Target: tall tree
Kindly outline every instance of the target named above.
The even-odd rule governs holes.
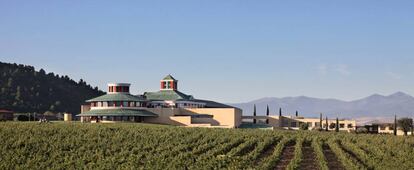
[[[253,123],[256,124],[256,114],[257,116],[256,111],[256,106],[254,103],[254,109],[253,114],[254,118],[253,119]]]
[[[395,137],[397,134],[397,127],[398,129],[397,122],[397,117],[395,114],[394,127],[394,133]]]
[[[329,130],[328,127],[329,129],[328,125],[329,127],[328,122],[328,117],[326,115],[326,122],[325,131],[329,131]]]
[[[279,116],[282,116],[282,108],[279,108]]]
[[[323,116],[321,112],[320,115],[320,126],[319,124],[321,131],[322,129],[323,120],[322,116]]]
[[[295,116],[298,117],[298,111],[296,111]]]
[[[403,130],[404,134],[404,136],[407,136],[409,131],[412,129],[413,123],[413,119],[409,118],[402,118],[398,120],[398,127],[399,127]]]
[[[338,132],[339,132],[339,120],[337,116],[336,121],[335,131]]]
[[[56,112],[63,112],[67,111],[74,114],[79,113],[79,106],[85,102],[85,100],[105,94],[105,93],[96,89],[90,88],[73,83],[71,80],[55,76],[48,76],[53,74],[48,74],[42,69],[35,71],[34,67],[0,62],[0,108],[2,108],[16,112],[25,113],[31,113],[35,112],[42,113],[53,109]],[[57,104],[55,101],[61,101]],[[55,106],[51,109],[52,104]]]
[[[414,136],[414,123],[413,121],[411,128],[411,135]]]
[[[267,104],[266,116],[267,116],[266,120],[266,124],[269,124],[269,118],[270,112],[269,107]]]

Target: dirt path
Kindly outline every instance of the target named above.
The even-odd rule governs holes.
[[[343,166],[336,156],[329,147],[330,146],[324,145],[323,146],[323,150],[325,157],[326,158],[329,169],[342,170],[344,170],[344,168]]]
[[[293,158],[294,157],[295,143],[293,142],[289,142],[285,147],[282,152],[280,160],[275,168],[277,170],[285,170],[287,166],[288,166],[290,162]]]
[[[275,141],[273,142],[269,145],[263,149],[263,150],[257,158],[254,163],[255,165],[259,165],[262,161],[273,153],[278,143],[278,141]]]
[[[254,150],[257,146],[258,143],[256,141],[255,143],[242,149],[239,153],[236,153],[237,156],[242,156],[248,154]]]
[[[298,168],[302,170],[317,169],[318,165],[317,164],[317,158],[315,153],[309,142],[305,142],[303,145],[302,150],[303,155],[303,159],[300,165],[300,168]]]
[[[339,144],[340,148],[345,152],[350,155],[351,155],[351,157],[355,159],[357,162],[363,166],[368,169],[372,169],[373,168],[369,168],[367,164],[366,164],[354,153],[350,150],[349,150],[346,148],[340,143]]]

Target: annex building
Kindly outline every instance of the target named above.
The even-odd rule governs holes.
[[[126,83],[112,83],[108,84],[108,93],[104,95],[86,101],[86,104],[81,106],[81,114],[78,115],[82,122],[101,123],[128,122],[140,122],[160,124],[196,127],[212,127],[235,128],[239,127],[242,121],[242,110],[240,109],[213,101],[197,99],[190,95],[183,93],[178,90],[178,81],[170,75],[160,81],[160,90],[156,92],[147,92],[141,95],[134,95],[130,94],[130,84]]]
[[[243,116],[242,119],[247,122],[252,122],[250,121],[255,120],[259,123],[256,124],[264,124],[274,128],[277,128],[293,130],[299,130],[302,124],[306,124],[309,130],[314,130],[320,128],[324,130],[326,128],[330,131],[335,131],[336,119],[322,119],[322,125],[320,118],[308,118],[300,116],[277,116],[271,115],[273,116]],[[352,132],[356,130],[356,120],[352,120],[340,119],[338,122],[338,126],[340,131]]]

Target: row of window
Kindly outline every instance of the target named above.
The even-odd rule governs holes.
[[[86,120],[84,121],[96,121],[98,122],[103,120],[106,121],[123,121],[138,122],[142,122],[143,120],[143,118],[138,116],[93,116],[89,118],[85,118]]]
[[[169,81],[163,81],[165,82],[161,82],[161,88],[164,89],[177,89],[177,82]]]
[[[129,92],[129,87],[127,86],[109,86],[109,92]]]
[[[315,121],[314,126],[312,122],[306,122],[308,126],[308,127],[320,127],[320,123]],[[305,122],[291,122],[290,128],[291,127],[299,127]],[[336,125],[335,123],[331,123],[330,125],[329,123],[329,128],[332,129],[334,129]],[[345,128],[345,124],[344,123],[340,123],[339,126],[339,128]],[[347,128],[353,128],[353,125],[348,123]],[[327,124],[325,122],[323,125],[323,128],[326,128]],[[283,126],[286,126],[287,124],[285,121]]]
[[[386,130],[386,127],[382,126],[381,125],[380,130]],[[388,130],[394,130],[394,127],[390,126],[389,125]]]
[[[176,104],[175,106],[167,105],[169,104],[155,103],[150,103],[152,104],[148,105],[149,107],[154,108],[172,108],[170,107],[177,108],[204,108],[204,105],[200,104],[194,104],[184,103]]]
[[[91,102],[91,107],[145,107],[146,105],[146,103],[140,102],[136,102],[120,101],[110,101],[108,102]]]
[[[107,102],[91,102],[91,107],[148,107],[146,106],[153,108],[168,108],[172,107],[179,108],[202,108],[205,106],[201,104],[199,104],[181,103],[174,106],[171,106],[167,104],[159,103],[152,103],[148,105],[147,103],[143,102],[137,102],[119,101],[111,101]]]

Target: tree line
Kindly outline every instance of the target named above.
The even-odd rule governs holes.
[[[81,79],[77,82],[65,75],[59,75],[52,72],[48,73],[42,69],[36,71],[34,67],[28,65],[4,63],[0,62],[0,108],[11,110],[15,112],[33,112],[42,113],[47,111],[56,112],[67,112],[77,114],[80,110],[80,105],[86,100],[103,94],[105,93],[97,88],[99,87],[93,87]]]

